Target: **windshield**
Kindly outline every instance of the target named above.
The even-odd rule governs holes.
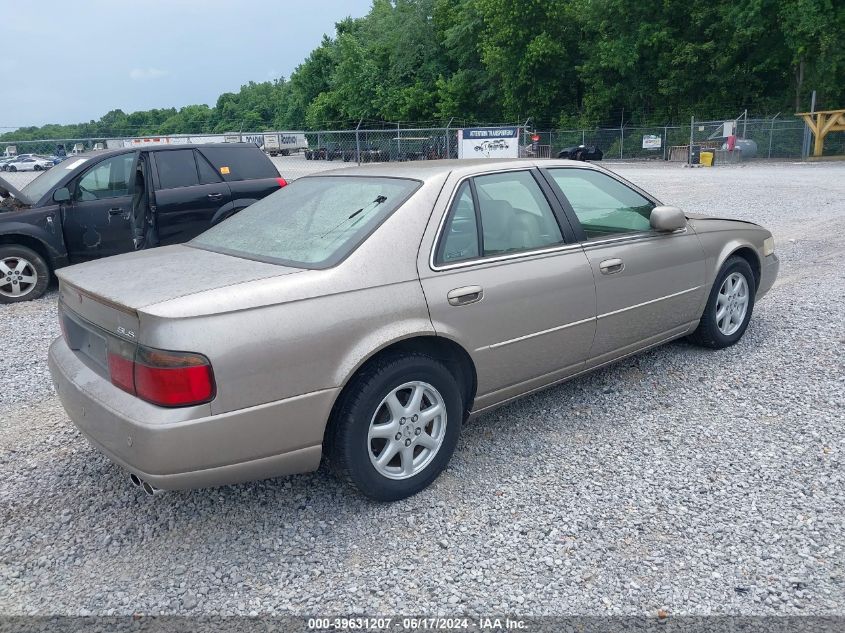
[[[372,231],[419,187],[419,181],[397,178],[345,176],[323,176],[300,179],[252,205],[197,237],[190,244],[197,247],[243,257],[309,268],[324,268],[334,265],[354,250]]]
[[[85,159],[70,159],[44,172],[25,186],[21,191],[34,204],[38,202],[45,194],[72,170],[87,160]]]

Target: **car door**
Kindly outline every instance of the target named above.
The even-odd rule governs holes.
[[[231,194],[228,186],[205,159],[191,148],[164,149],[153,152],[155,193],[155,220],[159,244],[164,245],[186,242],[208,229],[231,202]]]
[[[67,185],[71,195],[70,203],[64,205],[62,223],[70,261],[74,263],[131,251],[134,247],[130,216],[138,152],[128,152],[102,160],[92,165]]]
[[[690,227],[671,233],[656,232],[650,227],[649,215],[656,203],[621,180],[605,172],[590,168],[562,167],[545,170],[578,234],[590,263],[596,283],[597,323],[596,335],[590,354],[590,364],[594,365],[683,333],[698,318],[705,291],[705,255],[698,238]]]
[[[490,173],[447,183],[441,196],[450,199],[431,251],[420,258],[418,269],[435,331],[460,343],[472,356],[477,370],[476,411],[577,372],[584,366],[593,338],[595,327],[595,289],[590,265],[581,247],[574,242],[574,233],[536,170],[526,169]]]

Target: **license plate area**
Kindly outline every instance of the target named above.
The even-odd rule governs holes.
[[[59,317],[62,323],[62,329],[68,346],[92,369],[103,377],[109,378],[109,366],[108,359],[110,348],[114,350],[125,347],[135,347],[135,345],[107,332],[77,315],[62,302],[59,303]]]

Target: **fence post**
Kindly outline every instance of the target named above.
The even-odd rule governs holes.
[[[582,145],[585,145],[585,131],[586,130],[582,129]]]
[[[455,117],[451,117],[446,127],[445,146],[446,150],[446,154],[444,158],[449,159],[451,158],[450,147],[450,127]]]
[[[361,123],[363,119],[361,117],[355,131],[356,151],[356,161],[359,166],[361,162],[360,159],[360,144],[359,131]]]
[[[397,121],[397,160],[401,162],[401,135],[400,122]]]
[[[810,146],[810,130],[809,126],[805,122],[804,133],[802,148],[802,158],[806,158],[809,156]],[[811,96],[811,102],[810,113],[815,113],[816,92],[814,89]]]
[[[691,115],[690,134],[690,139],[688,155],[688,163],[691,167],[692,163],[692,154],[693,150],[692,149],[694,142],[694,115]]]
[[[666,161],[667,159],[668,131],[668,126],[664,126],[663,147],[663,160]]]
[[[621,123],[620,126],[620,159],[624,158],[623,157],[624,137],[624,127]]]
[[[780,114],[780,112],[773,117],[771,124],[770,131],[769,145],[768,152],[768,157],[770,160],[772,153],[772,149],[773,131],[774,125],[776,120]]]

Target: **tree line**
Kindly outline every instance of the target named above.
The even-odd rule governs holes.
[[[364,121],[521,122],[529,119],[536,128],[676,122],[694,113],[715,118],[735,116],[745,107],[757,115],[807,110],[810,90],[818,91],[818,108],[845,107],[845,3],[841,0],[497,0],[374,0],[367,16],[340,20],[332,37],[326,36],[289,77],[267,82],[249,82],[237,92],[220,94],[214,106],[200,105],[126,113],[117,109],[90,123],[22,128],[2,135],[0,139],[73,138],[215,132],[342,128]]]

